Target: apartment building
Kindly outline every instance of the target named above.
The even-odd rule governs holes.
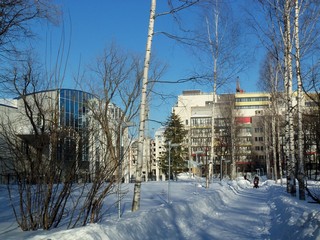
[[[154,146],[154,142],[151,138],[146,138],[143,144],[144,144],[143,149],[143,159],[141,163],[138,162],[138,140],[134,140],[131,145],[129,150],[130,152],[128,161],[128,165],[125,167],[130,176],[129,181],[129,182],[133,182],[136,180],[137,174],[137,170],[141,171],[141,181],[144,181],[155,180],[155,162],[153,156]],[[128,179],[125,177],[124,175],[125,179]]]
[[[266,93],[247,93],[240,91],[234,94],[218,94],[214,100],[212,93],[204,93],[198,90],[185,91],[179,96],[176,104],[173,108],[174,112],[179,115],[188,131],[188,141],[190,159],[203,164],[209,162],[212,166],[212,171],[215,175],[220,174],[221,164],[223,165],[224,175],[230,174],[231,164],[236,164],[235,168],[237,172],[242,172],[255,171],[256,168],[266,169],[265,161],[264,130],[261,119],[264,110],[268,108],[270,103],[270,96]],[[255,152],[259,152],[258,159],[253,157]]]

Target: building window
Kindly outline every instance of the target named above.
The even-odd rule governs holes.
[[[264,101],[269,101],[269,97],[248,97],[246,98],[236,98],[236,102],[248,102],[261,101],[259,102]]]
[[[236,106],[235,109],[263,109],[269,106],[267,105],[251,105],[249,106]]]
[[[191,125],[193,126],[200,127],[207,126],[211,126],[212,120],[213,119],[209,118],[205,117],[206,118],[192,118],[191,121]]]
[[[256,128],[254,129],[255,133],[263,132],[263,128]]]

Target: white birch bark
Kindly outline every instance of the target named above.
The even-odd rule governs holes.
[[[208,18],[206,18],[207,32],[208,37],[208,41],[210,46],[211,55],[213,59],[214,65],[214,70],[213,68],[214,73],[213,84],[213,95],[212,110],[211,117],[212,115],[211,139],[211,155],[214,162],[215,160],[215,148],[214,150],[215,144],[214,146],[215,140],[215,128],[214,124],[215,120],[214,114],[215,116],[215,110],[216,86],[216,81],[217,71],[216,73],[217,65],[216,67],[217,61],[217,57],[215,53],[214,49],[216,49],[217,44],[215,44],[213,42],[211,36],[210,28]],[[217,34],[217,29],[218,25],[217,20],[217,13],[215,16],[215,33]],[[210,187],[209,186],[209,180],[207,176],[206,178],[206,188]],[[216,39],[216,43],[218,42],[217,35],[216,36],[215,34]],[[216,45],[215,46],[215,47],[212,46]]]
[[[273,114],[271,118],[272,137],[272,142],[273,164],[272,168],[273,170],[271,172],[272,176],[271,176],[273,180],[277,181],[277,163],[276,146],[276,140],[275,121],[276,123],[275,117]]]
[[[138,141],[138,154],[137,165],[136,180],[134,188],[134,193],[132,205],[132,211],[136,211],[140,209],[140,205],[141,183],[143,162],[144,145],[145,135],[145,126],[147,109],[146,104],[147,106],[147,97],[148,79],[148,75],[150,62],[152,42],[154,31],[155,12],[156,8],[156,0],[151,0],[150,14],[148,32],[146,48],[146,52],[144,62],[143,78],[141,95],[140,114],[139,136]]]
[[[304,172],[303,149],[303,143],[302,120],[302,88],[302,84],[300,64],[300,53],[299,30],[299,15],[300,13],[299,0],[295,0],[295,18],[294,29],[295,51],[296,74],[297,80],[297,93],[298,91],[297,100],[298,122],[298,176],[297,176],[299,184],[299,199],[301,200],[305,200],[305,195],[304,176]]]
[[[277,181],[277,159],[280,159],[279,160],[279,166],[281,163],[281,159],[280,157],[278,158],[277,154],[276,150],[278,149],[278,153],[280,153],[280,145],[277,146],[277,141],[279,134],[277,134],[276,127],[277,118],[279,115],[278,96],[277,97],[278,89],[278,65],[279,63],[277,62],[276,68],[273,75],[274,79],[272,87],[272,95],[273,99],[272,100],[272,104],[273,112],[271,122],[272,128],[272,132],[273,160],[273,172],[272,170],[273,176],[275,181]]]
[[[286,19],[288,14],[286,9],[285,7],[284,14],[284,31],[283,35],[284,51],[284,79],[285,99],[286,104],[285,121],[285,128],[284,149],[285,161],[286,167],[287,187],[287,192],[290,192],[291,187],[290,186],[289,177],[290,179],[291,163],[289,157],[289,113],[290,109],[289,106],[289,100],[288,84],[289,80],[288,77],[288,59],[287,55],[289,54],[288,52],[287,41],[288,43],[287,37],[288,33],[287,32],[287,28],[288,28]]]
[[[270,131],[269,133],[268,124],[268,118],[266,115],[264,118],[264,144],[265,154],[266,170],[266,175],[269,179],[270,177],[270,160],[269,143],[269,138],[268,138]]]
[[[283,179],[282,170],[283,170],[282,163],[282,156],[281,151],[282,153],[280,138],[281,138],[280,133],[281,132],[280,125],[280,121],[281,120],[277,119],[276,126],[277,131],[278,147],[278,153],[279,169],[279,173],[280,183],[282,187],[283,183],[282,177]],[[278,114],[277,116],[279,116]]]
[[[231,124],[230,128],[231,132],[231,164],[236,163],[235,151],[236,145],[236,130],[237,132],[236,123],[235,121],[236,115],[235,111],[232,107],[231,114]],[[233,172],[233,169],[231,169],[231,176]]]
[[[285,85],[287,97],[287,109],[286,118],[287,122],[286,131],[286,147],[288,159],[289,163],[287,169],[290,179],[288,189],[291,194],[294,195],[296,194],[295,177],[295,153],[294,142],[293,119],[293,114],[292,99],[293,95],[292,90],[292,59],[291,55],[292,51],[291,34],[291,22],[290,18],[291,14],[291,0],[286,0],[285,3],[284,15],[285,33],[285,69],[286,81],[285,79],[286,87]]]
[[[206,20],[208,40],[210,47],[211,54],[213,61],[213,93],[212,114],[212,123],[211,136],[212,134],[211,141],[211,155],[214,162],[215,160],[215,148],[214,150],[215,144],[215,124],[214,126],[215,120],[215,112],[216,94],[217,74],[217,64],[219,48],[218,30],[219,12],[217,8],[217,1],[216,4],[214,11],[214,24],[215,28],[214,33],[215,31],[214,38],[214,42],[211,37],[210,26],[208,19],[207,17]],[[209,185],[209,181],[207,177],[206,179],[206,186],[208,189]]]
[[[280,172],[281,161],[280,140],[279,142],[280,137],[280,133],[278,127],[277,129],[277,125],[279,122],[279,114],[278,93],[278,81],[279,65],[279,61],[277,61],[275,68],[270,70],[273,71],[272,77],[273,75],[272,90],[272,115],[271,119],[272,137],[273,162],[273,171],[272,171],[275,182],[278,178],[278,174],[277,161],[279,164],[279,170]],[[278,141],[278,146],[277,144]]]
[[[206,17],[207,32],[211,55],[213,63],[213,93],[212,116],[212,126],[211,133],[212,131],[211,150],[211,155],[213,159],[214,162],[215,160],[215,154],[216,156],[215,149],[215,108],[217,100],[217,96],[216,91],[217,91],[218,71],[218,62],[219,58],[220,46],[221,42],[219,40],[219,24],[220,14],[218,6],[218,1],[216,0],[214,8],[214,32],[213,37],[212,39],[210,28],[210,24],[207,18]],[[236,168],[235,159],[231,157],[231,179],[234,179],[236,174]],[[208,180],[206,186],[208,187],[209,183]]]

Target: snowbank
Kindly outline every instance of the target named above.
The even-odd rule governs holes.
[[[263,181],[258,189],[253,188],[252,183],[240,177],[237,181],[215,181],[211,183],[209,189],[204,188],[206,179],[194,179],[186,175],[180,176],[179,181],[171,181],[169,187],[168,182],[148,182],[142,184],[141,209],[134,213],[130,211],[132,197],[133,185],[129,184],[125,186],[129,192],[122,201],[122,214],[121,219],[117,219],[117,212],[116,208],[105,216],[101,223],[75,229],[67,230],[60,228],[52,231],[22,232],[17,228],[7,208],[1,212],[0,239],[31,239],[35,240],[46,239],[56,240],[71,239],[110,239],[114,240],[121,239],[154,239],[273,239],[320,239],[320,220],[319,205],[311,204],[306,201],[299,201],[296,197],[292,197],[285,192],[285,187],[276,184],[272,181]],[[1,206],[8,206],[4,198],[0,198]],[[168,203],[168,189],[170,193],[170,203]],[[5,214],[7,218],[2,218]]]

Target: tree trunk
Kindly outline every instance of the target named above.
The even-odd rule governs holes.
[[[231,153],[230,151],[231,157],[231,163],[234,163],[234,166],[236,163],[236,148],[235,144],[236,146],[235,140],[236,142],[236,127],[235,118],[236,118],[234,110],[231,110],[231,124],[230,128],[231,132]],[[232,169],[231,171],[233,171]]]
[[[140,206],[141,181],[141,177],[143,164],[144,140],[145,140],[145,126],[147,107],[146,109],[147,101],[148,74],[150,62],[151,52],[152,41],[154,33],[154,25],[156,5],[156,0],[151,0],[150,16],[149,21],[148,35],[147,37],[146,52],[144,62],[143,79],[141,96],[140,113],[139,137],[138,142],[138,154],[136,174],[136,181],[134,187],[134,193],[132,205],[132,211],[136,211],[139,210]]]
[[[295,0],[295,17],[294,30],[295,48],[296,72],[297,80],[297,84],[298,88],[297,89],[298,93],[297,100],[298,122],[298,175],[297,177],[299,185],[299,199],[301,200],[305,200],[305,195],[304,172],[303,149],[302,116],[302,102],[301,104],[302,98],[302,83],[300,67],[300,54],[299,31],[299,16],[300,12],[299,5],[299,0]]]
[[[269,142],[269,136],[268,121],[267,117],[264,117],[264,145],[266,160],[266,168],[265,170],[267,178],[270,178],[270,160]]]
[[[281,120],[277,119],[276,126],[277,131],[278,147],[278,154],[279,170],[279,175],[281,187],[283,184],[283,182],[282,177],[283,179],[282,170],[282,159],[283,155],[281,154],[282,152],[280,141],[280,121]],[[278,114],[277,116],[279,116]]]
[[[287,177],[288,175],[287,182],[287,189],[292,195],[296,195],[295,176],[295,168],[294,139],[293,124],[292,101],[292,59],[291,55],[292,51],[291,36],[291,23],[290,19],[291,1],[289,0],[285,0],[284,17],[284,41],[285,51],[284,55],[285,59],[285,78],[286,100],[287,104],[286,119],[286,149],[287,171]]]
[[[277,180],[277,163],[276,142],[276,120],[275,116],[277,116],[278,115],[273,115],[272,118],[272,123],[271,121],[272,127],[272,143],[273,149],[272,147],[273,159],[273,163],[272,180],[273,178],[276,182]]]
[[[215,148],[214,150],[215,144],[214,145],[215,139],[215,112],[216,94],[217,74],[217,69],[218,49],[219,45],[218,32],[218,24],[219,14],[217,8],[217,2],[215,8],[215,41],[214,43],[211,37],[210,27],[209,22],[207,17],[206,20],[208,40],[210,47],[211,54],[213,61],[213,91],[212,114],[211,112],[212,117],[211,140],[211,151],[212,161],[215,161]],[[207,181],[206,187],[208,188],[209,186],[209,182]]]
[[[277,62],[275,74],[274,89],[274,93],[272,94],[276,94],[274,103],[275,105],[275,116],[277,116],[273,118],[273,133],[274,137],[273,141],[274,151],[274,172],[275,180],[276,182],[278,178],[277,173],[278,173],[277,168],[277,158],[278,160],[279,170],[279,174],[281,186],[282,186],[282,160],[281,155],[280,134],[280,126],[279,128],[280,121],[279,117],[280,117],[279,111],[278,90],[279,75],[278,75],[281,68],[280,62],[278,60]],[[278,154],[276,153],[276,149],[278,149]]]

